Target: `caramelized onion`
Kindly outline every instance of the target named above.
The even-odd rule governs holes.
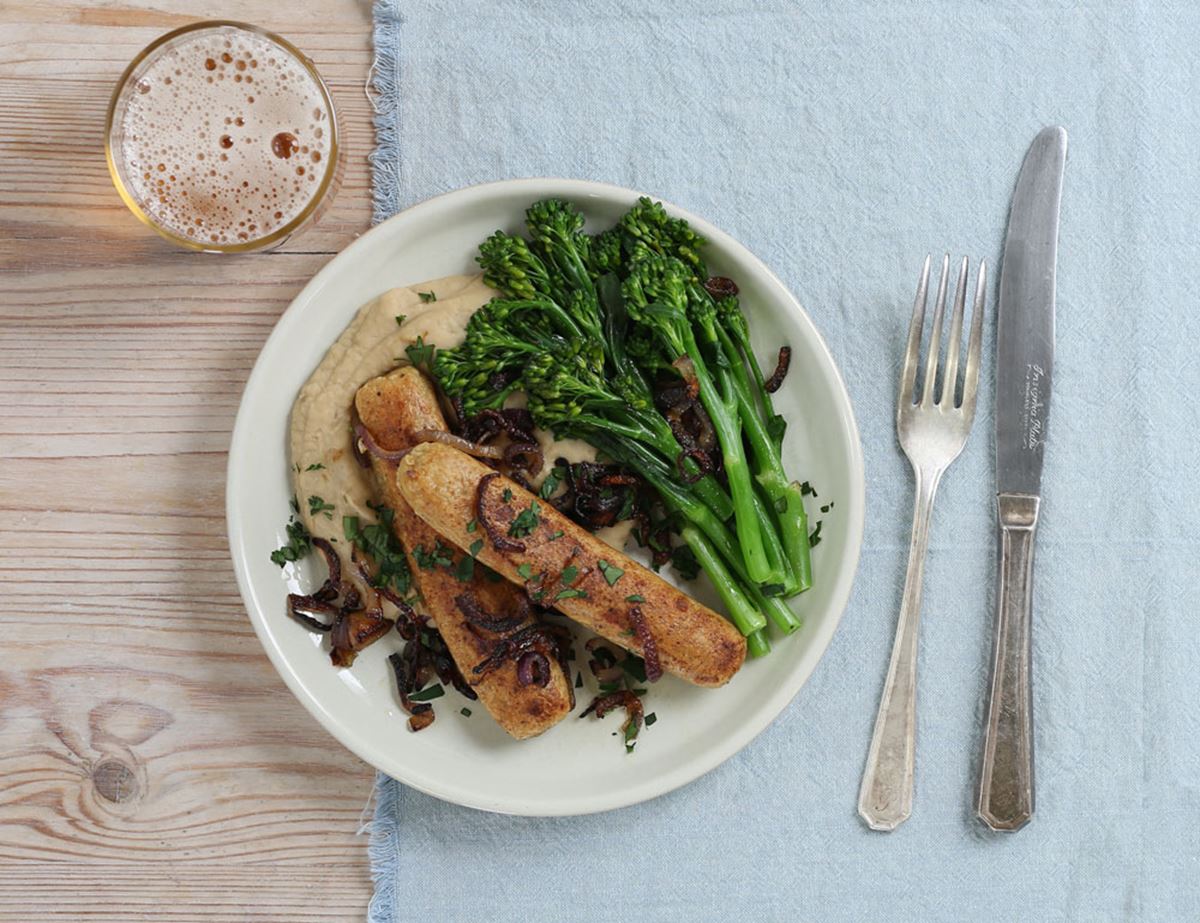
[[[596,636],[588,640],[585,644],[585,649],[594,656],[588,661],[588,667],[599,682],[604,683],[615,683],[621,680],[623,672],[620,662],[625,657],[625,652],[620,650],[603,638]]]
[[[521,655],[517,662],[517,672],[518,682],[523,686],[536,685],[543,688],[549,683],[551,676],[550,663],[545,654],[538,650],[534,650]]]
[[[359,652],[384,635],[392,626],[392,622],[384,617],[380,609],[364,609],[352,611],[342,610],[333,624],[331,634],[331,660],[336,667],[350,667]]]
[[[484,505],[485,494],[488,486],[492,481],[500,476],[497,472],[489,472],[480,479],[476,488],[475,507],[476,519],[483,527],[494,548],[500,551],[507,551],[524,552],[526,547],[523,542],[513,540],[502,534],[496,526],[485,514]]]
[[[531,608],[528,599],[519,597],[517,613],[507,616],[496,616],[486,611],[473,593],[465,592],[455,597],[455,604],[468,623],[492,632],[503,633],[518,628],[528,620]]]
[[[329,541],[325,539],[315,537],[311,539],[311,544],[321,552],[327,566],[328,574],[326,579],[321,588],[311,595],[316,599],[327,602],[334,600],[340,595],[342,589],[341,576],[341,560]]]
[[[287,598],[287,614],[310,630],[324,633],[330,631],[338,614],[339,609],[331,603],[317,599],[311,595],[289,594]],[[317,615],[329,616],[330,620],[326,622],[318,620]]]
[[[542,469],[544,462],[543,452],[537,442],[512,442],[503,450],[503,460],[507,465],[524,470],[531,476],[536,476]]]
[[[727,277],[719,276],[712,276],[705,281],[703,285],[706,290],[712,297],[717,299],[725,297],[736,296],[739,292],[739,288],[733,280]]]
[[[627,747],[631,747],[633,741],[643,725],[643,707],[639,698],[631,690],[620,690],[614,692],[597,696],[581,714],[581,718],[593,712],[597,718],[602,718],[613,709],[620,707],[625,709],[627,717],[622,726],[622,731],[625,737]]]
[[[790,366],[791,350],[789,346],[782,346],[779,351],[776,369],[774,371],[764,384],[765,390],[770,393],[777,391],[782,384]]]
[[[686,385],[689,397],[696,398],[699,393],[699,385],[695,366],[692,359],[688,356],[684,355],[675,360],[672,365],[679,373]]]
[[[695,483],[702,479],[713,471],[713,462],[708,453],[699,447],[693,447],[680,453],[677,459],[677,468],[681,478],[686,483]],[[689,459],[695,463],[698,470],[693,474],[688,472],[686,463]]]
[[[630,609],[629,620],[638,641],[642,647],[642,655],[646,669],[646,677],[649,682],[655,682],[662,677],[663,672],[659,658],[655,640],[650,632],[643,613],[639,607],[635,605]]]
[[[357,454],[359,443],[369,453],[383,461],[393,463],[399,463],[407,454],[411,447],[398,450],[385,450],[377,442],[364,424],[360,420],[356,420],[353,425],[354,431],[354,441]]]
[[[503,460],[503,450],[499,447],[473,442],[444,430],[436,429],[424,429],[415,431],[412,435],[414,443],[435,442],[451,446],[467,454],[475,457],[496,460]]]

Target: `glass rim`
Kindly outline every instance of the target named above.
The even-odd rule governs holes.
[[[124,70],[110,97],[105,126],[105,150],[107,165],[116,190],[126,206],[138,219],[168,241],[190,250],[204,252],[234,253],[261,250],[292,235],[310,218],[324,200],[337,174],[340,151],[337,114],[332,95],[314,64],[297,46],[270,30],[252,24],[234,20],[202,20],[170,31],[158,37],[141,50]],[[113,133],[117,107],[129,87],[131,79],[138,67],[163,45],[189,33],[224,27],[245,30],[266,38],[294,57],[314,81],[329,111],[329,155],[325,172],[310,201],[291,221],[264,237],[234,244],[205,243],[181,236],[160,224],[138,203],[122,177],[114,156]]]

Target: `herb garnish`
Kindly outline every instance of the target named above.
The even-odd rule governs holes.
[[[311,550],[311,537],[303,523],[294,517],[290,517],[286,527],[287,543],[271,553],[270,560],[282,568],[288,562],[293,562],[307,555]]]
[[[407,315],[403,314],[395,315],[395,321],[398,326],[402,326],[407,319]]]
[[[513,493],[510,489],[506,487],[502,493],[502,501],[506,503],[510,502],[513,497]]]
[[[452,562],[450,551],[439,539],[432,548],[428,549],[421,545],[415,546],[412,552],[413,558],[421,569],[432,570],[440,566],[444,567],[449,566]]]
[[[645,600],[643,596],[639,594],[631,594],[624,599],[628,602],[638,603],[645,602]]]
[[[568,587],[561,590],[555,595],[554,600],[559,600],[573,598],[587,598],[588,594],[582,589]]]
[[[579,572],[578,567],[574,565],[567,565],[563,570],[560,576],[560,582],[564,585],[569,585],[573,583],[577,577]]]
[[[644,725],[647,727],[652,726],[657,720],[656,713],[652,712],[644,716]]]
[[[469,553],[472,558],[476,557],[482,549],[484,543],[482,539],[478,539],[469,546]]]
[[[514,538],[520,538],[530,535],[538,524],[539,520],[538,512],[539,508],[537,500],[532,500],[530,507],[520,512],[511,522],[507,535]]]
[[[412,365],[427,371],[432,367],[432,363],[436,348],[431,344],[426,344],[422,336],[418,336],[415,342],[406,347],[405,353]]]
[[[689,546],[681,545],[673,549],[671,553],[671,563],[674,568],[684,580],[694,580],[699,574],[699,565]]]
[[[538,494],[540,498],[548,500],[555,492],[566,475],[566,468],[555,465],[546,476],[539,490]]]
[[[525,580],[532,580],[532,570],[531,565],[527,562],[520,564],[517,570],[519,576],[520,576]]]
[[[564,533],[563,530],[557,530],[549,536],[548,541],[556,541],[563,537]]]
[[[465,717],[470,717],[472,713],[471,709],[467,707],[460,708],[460,714]]]
[[[306,472],[310,472],[320,470],[324,470],[326,466],[321,463],[314,463],[309,465],[304,469]]]
[[[361,526],[357,516],[343,516],[343,529],[345,538],[374,559],[378,569],[375,581],[378,586],[392,586],[400,595],[406,595],[411,587],[411,574],[403,550],[390,529],[395,514],[390,508],[381,505],[372,507],[379,518],[379,522]]]
[[[815,547],[821,542],[821,533],[823,524],[823,520],[818,520],[814,529],[809,537],[809,547]]]
[[[423,303],[437,302],[437,295],[432,291],[427,292],[418,292],[420,299]]]
[[[468,582],[474,578],[475,562],[474,556],[464,555],[459,561],[455,571],[455,576],[458,581],[463,582]]]
[[[332,504],[326,503],[323,498],[317,495],[311,495],[308,499],[308,506],[311,517],[320,514],[324,514],[327,519],[332,519],[332,512],[336,507]]]
[[[583,681],[582,674],[580,671],[577,675],[574,686],[574,688],[583,688]]]
[[[441,684],[439,683],[412,694],[408,697],[413,701],[420,702],[432,701],[431,700],[444,696],[444,690]]]
[[[475,532],[478,526],[477,520],[471,519],[466,526],[466,532],[471,533]]]
[[[612,564],[606,560],[600,559],[598,562],[598,566],[609,586],[614,586],[624,574],[624,569]]]
[[[800,486],[800,491],[802,496],[807,496],[812,495],[815,499],[818,495],[809,482],[805,481]]]

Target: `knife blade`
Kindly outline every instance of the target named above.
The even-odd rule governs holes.
[[[1041,130],[1026,153],[1014,192],[1001,267],[997,330],[995,410],[997,508],[999,523],[999,557],[996,623],[977,812],[981,820],[994,830],[1016,831],[1032,818],[1034,806],[1032,697],[1031,692],[1031,621],[1034,543],[1041,501],[1041,482],[1052,380],[1057,243],[1068,134],[1062,127]]]
[[[1050,400],[1054,346],[1054,319],[1057,243],[1062,186],[1068,138],[1064,129],[1056,127],[1040,131],[1026,154],[1013,198],[1000,273],[997,331],[995,414],[997,492],[1039,495]]]

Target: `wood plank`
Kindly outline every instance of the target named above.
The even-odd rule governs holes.
[[[369,6],[350,0],[325,0],[287,7],[256,0],[214,0],[202,10],[206,17],[244,19],[281,32],[309,54],[330,84],[339,110],[347,155],[342,189],[320,224],[273,253],[221,258],[177,251],[136,222],[115,195],[103,159],[103,118],[112,86],[131,57],[157,34],[199,18],[184,0],[10,2],[0,5],[0,226],[0,618],[8,639],[0,673],[0,920],[361,920],[370,891],[365,838],[359,834],[373,773],[322,730],[288,692],[259,647],[233,583],[223,512],[225,454],[242,387],[260,348],[283,308],[324,262],[366,227],[369,215],[370,108],[363,91],[370,60]]]

